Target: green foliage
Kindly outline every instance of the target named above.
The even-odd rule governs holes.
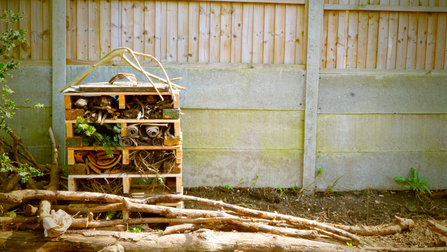
[[[346,242],[347,246],[352,247],[357,247],[351,243],[347,242],[347,244]]]
[[[121,128],[120,124],[112,124],[96,125],[88,124],[86,120],[81,117],[77,117],[76,122],[74,126],[75,133],[83,135],[83,140],[84,144],[94,146],[95,148],[102,147],[106,152],[108,156],[113,156],[112,150],[119,145],[119,141],[121,137]]]
[[[432,193],[428,187],[431,183],[427,181],[426,182],[426,177],[419,178],[418,174],[413,167],[412,169],[411,167],[412,174],[413,172],[413,177],[410,177],[407,179],[398,176],[393,179],[398,183],[404,183],[404,187],[408,188],[412,188],[413,191],[419,196],[426,193],[427,191],[430,195]]]
[[[232,187],[228,185],[224,185],[224,187],[228,190],[233,190],[233,187]]]
[[[9,53],[12,49],[21,44],[27,42],[24,35],[28,32],[20,28],[17,32],[11,29],[9,29],[0,35],[0,57],[7,60],[11,58]],[[19,67],[20,62],[15,60],[11,60],[8,62],[0,63],[0,82],[4,82],[6,77],[11,75],[7,72]],[[0,16],[0,21],[6,22],[11,24],[18,21],[22,19],[21,14],[22,16],[23,12],[15,13],[11,11],[4,10],[2,16]]]
[[[296,184],[295,182],[294,186],[290,187],[290,189],[295,191],[301,189],[300,187],[296,185]]]
[[[18,173],[22,178],[21,179],[21,183],[23,183],[27,182],[30,177],[34,177],[43,176],[43,172],[40,171],[33,167],[32,167],[25,163],[26,164],[21,164],[18,167],[14,166],[15,162],[12,162],[9,157],[5,152],[4,154],[0,154],[0,172],[5,172],[9,171]]]
[[[134,227],[130,227],[128,230],[128,232],[141,233],[142,231],[142,225],[138,225]]]
[[[282,188],[278,185],[276,185],[280,192],[280,196],[282,196],[287,190],[285,187],[284,189]]]
[[[10,217],[16,217],[17,215],[14,209],[13,211],[7,212],[6,215]]]
[[[323,172],[322,168],[319,168],[317,171],[317,175],[319,175],[322,174],[320,175],[324,174],[324,170]]]
[[[252,187],[256,187],[255,186],[259,178],[258,174],[257,176],[256,174],[255,177],[252,183]]]

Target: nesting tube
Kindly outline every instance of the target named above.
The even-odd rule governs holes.
[[[147,126],[145,127],[146,133],[149,137],[154,138],[158,136],[160,131],[158,126]]]
[[[127,128],[127,136],[131,138],[138,138],[139,136],[139,130],[137,125],[128,125]]]
[[[122,137],[119,141],[120,146],[128,147],[137,146],[138,144],[137,145],[136,141],[129,137]]]

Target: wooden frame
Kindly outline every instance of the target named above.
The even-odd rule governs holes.
[[[356,11],[354,10],[367,11],[381,11],[404,12],[430,12],[443,13],[447,12],[447,7],[441,7],[419,6],[404,6],[382,5],[364,5],[366,6],[351,4],[324,4],[324,10],[335,10],[342,11],[351,10]]]

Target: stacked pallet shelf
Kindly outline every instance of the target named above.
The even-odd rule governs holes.
[[[107,83],[91,83],[69,88],[64,92],[66,135],[66,145],[68,152],[68,164],[69,168],[68,187],[69,191],[78,191],[80,180],[99,179],[122,179],[123,194],[130,197],[139,198],[164,194],[183,194],[182,177],[182,135],[180,127],[179,110],[179,91],[174,89],[172,93],[166,88],[160,90],[160,94],[155,91],[148,83],[135,86],[118,83],[111,85]],[[89,174],[87,162],[81,164],[76,156],[78,152],[89,151],[93,153],[103,150],[102,147],[85,146],[80,142],[73,144],[73,139],[79,138],[75,132],[76,117],[85,115],[87,108],[80,109],[75,102],[79,99],[97,99],[94,97],[113,97],[117,107],[114,111],[123,112],[128,106],[126,100],[130,100],[134,97],[141,97],[154,100],[159,99],[160,95],[167,99],[172,99],[171,107],[163,109],[163,117],[154,119],[143,119],[118,117],[102,120],[100,124],[119,124],[121,128],[121,137],[127,137],[128,126],[137,125],[168,125],[169,137],[164,136],[162,144],[156,146],[152,145],[122,146],[113,148],[115,152],[119,151],[119,167],[126,167],[130,165],[132,152],[143,151],[172,151],[174,157],[170,161],[172,165],[168,173],[158,172],[154,173],[139,173],[135,171],[129,172],[125,169],[117,173],[105,171],[100,174]],[[158,187],[132,186],[133,178],[152,178],[161,179],[164,184]],[[182,208],[184,203],[161,203],[160,205]],[[124,218],[128,218],[130,214],[123,211]],[[97,122],[86,121],[90,123],[99,123]]]

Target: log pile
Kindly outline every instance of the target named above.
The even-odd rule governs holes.
[[[394,223],[386,225],[371,227],[367,226],[355,227],[324,223],[293,216],[256,210],[202,198],[182,195],[171,195],[157,196],[145,199],[136,199],[120,196],[100,193],[40,190],[20,190],[7,193],[0,193],[0,202],[10,204],[24,204],[25,202],[78,201],[89,204],[79,204],[39,206],[41,208],[57,210],[61,209],[72,215],[85,216],[73,219],[70,229],[95,229],[115,227],[121,225],[129,225],[163,223],[173,224],[162,231],[165,236],[177,234],[177,237],[194,236],[205,229],[210,230],[227,231],[231,234],[235,231],[246,234],[251,232],[253,237],[257,237],[259,233],[268,233],[267,237],[282,237],[281,239],[290,240],[295,237],[302,243],[303,239],[310,240],[307,244],[319,244],[320,248],[330,248],[336,250],[340,244],[350,243],[358,247],[373,247],[373,243],[361,236],[391,234],[400,232],[414,227],[414,221],[397,217]],[[0,222],[4,229],[25,230],[37,230],[42,229],[38,218],[31,216],[17,216],[15,217],[1,217]],[[122,211],[155,214],[159,217],[104,220],[92,218],[93,214],[111,212],[113,211]],[[180,202],[178,201],[191,202],[217,208],[215,210],[181,209],[162,206],[153,204],[164,202]],[[66,237],[74,233],[68,233]],[[156,239],[164,239],[160,237]]]

